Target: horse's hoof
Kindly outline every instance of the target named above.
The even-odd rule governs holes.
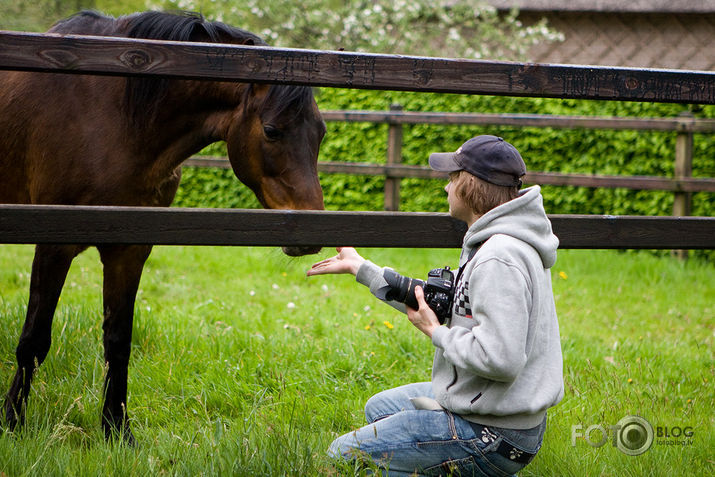
[[[136,447],[137,443],[129,425],[125,424],[119,427],[111,424],[104,423],[103,425],[105,433],[105,440],[108,442],[115,442],[117,439],[122,444],[132,448]]]
[[[5,413],[5,417],[4,421],[5,425],[5,430],[12,432],[16,429],[18,424],[22,425],[24,418],[21,411],[19,417],[15,407],[10,402],[6,402],[4,407]]]

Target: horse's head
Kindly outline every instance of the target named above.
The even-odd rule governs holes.
[[[243,84],[224,82],[212,83],[211,92],[207,100],[207,82],[199,82],[202,93],[192,98],[201,114],[214,118],[206,122],[211,125],[206,140],[226,140],[230,162],[237,177],[251,189],[264,207],[282,209],[324,209],[323,197],[317,174],[317,159],[319,147],[326,130],[310,88],[300,86]],[[250,32],[221,23],[207,21],[199,14],[187,13],[176,15],[159,12],[145,12],[120,19],[121,31],[129,37],[167,40],[224,43],[239,45],[265,45],[262,39]],[[152,118],[152,111],[160,111],[158,98],[169,97],[174,92],[186,111],[187,94],[169,86],[168,80],[136,78],[128,81],[126,100],[131,117],[147,121]],[[318,252],[320,248],[298,247],[284,247],[285,253],[292,256]]]
[[[326,130],[310,88],[284,85],[250,85],[245,90],[242,104],[235,113],[226,138],[229,158],[236,176],[251,189],[264,207],[278,209],[324,209],[323,196],[317,173],[317,162],[319,147]],[[321,248],[303,247],[283,247],[286,255],[295,256],[318,252]]]

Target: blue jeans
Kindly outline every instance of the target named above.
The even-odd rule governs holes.
[[[368,458],[383,469],[383,475],[396,476],[420,475],[431,476],[444,475],[475,476],[511,476],[527,464],[514,462],[495,451],[503,440],[516,449],[533,454],[537,452],[542,442],[546,421],[533,429],[523,430],[512,430],[483,426],[472,423],[448,411],[417,410],[409,398],[422,396],[433,397],[431,382],[410,384],[378,393],[367,401],[365,408],[368,425],[337,438],[330,446],[328,453],[331,457],[347,459]]]

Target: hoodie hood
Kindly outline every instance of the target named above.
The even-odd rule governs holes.
[[[501,234],[511,236],[528,244],[536,250],[541,258],[544,268],[551,268],[556,262],[556,253],[559,243],[558,238],[553,234],[551,223],[545,212],[539,186],[533,186],[522,191],[518,197],[491,210],[478,219],[468,230],[464,238],[462,262],[466,261],[466,257],[472,249],[496,234]]]

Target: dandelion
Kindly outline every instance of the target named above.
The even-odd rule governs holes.
[[[393,329],[394,327],[394,325],[388,321],[384,321],[383,324],[389,329]]]
[[[630,385],[633,381],[633,380],[632,378],[628,378],[628,381],[627,381]]]
[[[560,271],[559,273],[559,277],[564,280],[565,280],[569,277],[568,276],[564,271]]]
[[[365,330],[370,330],[371,328],[371,324],[370,326],[369,324],[364,327]]]

